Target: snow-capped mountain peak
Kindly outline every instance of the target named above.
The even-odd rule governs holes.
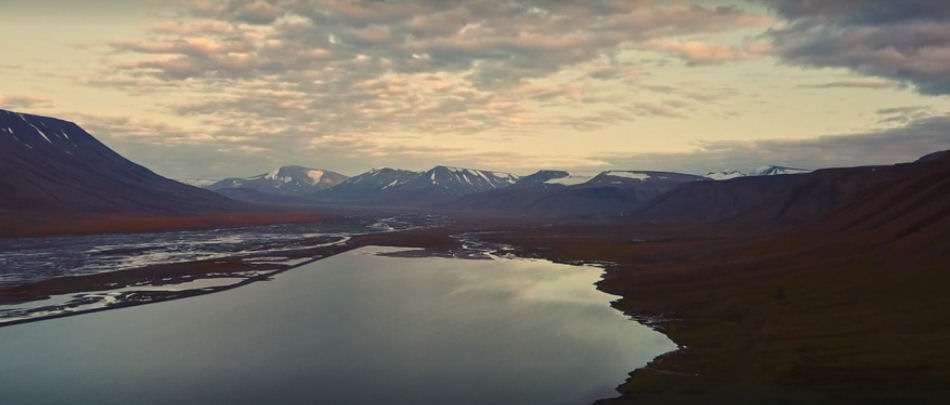
[[[308,194],[334,186],[347,179],[344,175],[332,171],[296,166],[284,166],[269,172],[246,178],[230,178],[222,180],[206,187],[213,190],[240,188],[245,188],[269,194],[294,195],[301,195]]]
[[[475,169],[446,166],[437,166],[424,172],[417,172],[387,168],[375,169],[353,177],[321,193],[316,199],[326,201],[371,201],[375,203],[385,202],[395,204],[429,204],[446,201],[463,195],[506,187],[515,183],[519,177],[512,174]]]
[[[770,166],[765,166],[749,170],[728,170],[716,172],[708,172],[705,177],[715,180],[726,180],[739,177],[756,176],[765,176],[791,174],[799,174],[812,172],[812,170],[781,166],[772,165]]]
[[[517,182],[519,176],[508,173],[497,172],[447,166],[436,166],[425,173],[423,177],[427,181],[434,185],[457,188],[458,187],[474,189],[472,191],[481,191],[508,186]]]
[[[745,173],[737,170],[724,170],[722,171],[714,172],[710,172],[705,175],[705,177],[715,180],[726,180],[734,178],[748,176]]]
[[[394,169],[386,167],[382,168],[374,168],[367,172],[352,177],[333,187],[338,192],[348,193],[374,191],[388,189],[404,184],[418,176],[421,173],[406,170]]]

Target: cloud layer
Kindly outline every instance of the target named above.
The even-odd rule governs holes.
[[[933,0],[843,0],[829,1],[765,0],[787,24],[769,31],[777,52],[785,60],[796,65],[826,67],[845,67],[861,73],[893,79],[914,84],[921,93],[939,95],[950,94],[950,2]]]
[[[36,108],[36,107],[50,104],[50,100],[44,97],[28,96],[8,95],[0,94],[0,108],[11,110],[16,110]]]
[[[764,27],[772,19],[730,7],[711,7],[646,0],[542,0],[399,1],[341,0],[203,1],[179,1],[185,13],[179,20],[149,26],[150,38],[115,40],[110,44],[116,58],[108,79],[98,79],[91,84],[131,89],[138,92],[169,91],[171,84],[198,90],[202,97],[174,106],[175,112],[231,123],[229,129],[276,138],[309,138],[402,133],[463,133],[543,131],[553,128],[596,128],[644,115],[675,116],[668,106],[634,103],[616,85],[640,81],[641,69],[636,62],[618,57],[624,50],[649,48],[659,38],[716,33],[748,27]],[[754,50],[687,52],[690,57],[712,61],[747,58]],[[662,49],[666,52],[681,53],[679,48]]]

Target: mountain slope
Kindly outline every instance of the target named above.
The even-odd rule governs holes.
[[[420,175],[422,173],[397,169],[384,168],[380,169],[373,169],[365,173],[351,177],[331,188],[322,191],[310,197],[310,199],[324,202],[370,204],[380,203],[384,202],[386,196],[391,194],[400,187]]]
[[[515,184],[519,186],[544,184],[554,180],[569,177],[570,173],[566,171],[558,170],[540,170],[530,175],[520,177]]]
[[[437,166],[425,172],[415,172],[391,169],[374,170],[351,178],[337,186],[321,192],[311,198],[316,201],[327,202],[345,202],[368,205],[390,204],[416,206],[440,203],[465,195],[507,187],[515,183],[519,177],[506,173],[442,166]]]
[[[537,181],[530,183],[466,196],[445,205],[449,208],[464,210],[489,211],[538,215],[619,215],[630,212],[655,197],[684,183],[707,180],[703,177],[680,173],[643,171],[610,171],[601,173],[580,184],[570,185],[559,184],[558,180],[576,177],[572,176],[551,177],[545,174],[536,176]]]
[[[249,207],[211,192],[170,180],[126,159],[107,147],[74,123],[57,119],[0,110],[0,190],[4,191],[0,203],[0,212],[69,213],[122,213],[191,214],[245,209]]]
[[[507,187],[517,182],[518,176],[507,173],[495,172],[481,170],[443,166],[437,166],[414,178],[400,187],[406,190],[412,190],[447,197],[458,196]]]
[[[931,244],[939,238],[946,240],[950,235],[950,152],[944,151],[925,156],[913,163],[899,168],[906,175],[889,182],[884,182],[858,194],[840,207],[827,218],[827,227],[841,231],[856,232],[865,231],[878,237],[891,236],[894,240],[915,237],[924,239],[916,242],[923,245]],[[950,248],[946,248],[943,253],[950,254]]]

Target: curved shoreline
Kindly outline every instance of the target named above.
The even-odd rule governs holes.
[[[356,235],[347,240],[307,251],[309,259],[295,264],[249,277],[239,282],[222,286],[170,292],[161,298],[147,301],[124,301],[106,306],[71,312],[5,322],[0,327],[9,326],[65,317],[181,299],[235,289],[255,282],[267,280],[284,272],[348,251],[371,245],[404,247],[419,249],[412,255],[433,256],[447,256],[471,259],[487,258],[497,252],[502,252],[526,259],[541,258],[552,262],[573,265],[582,265],[589,264],[602,269],[601,282],[609,273],[609,266],[598,260],[589,263],[577,260],[567,261],[529,253],[531,247],[502,245],[478,238],[471,238],[479,228],[451,226],[450,227],[418,229],[372,234]],[[641,324],[670,338],[677,347],[672,351],[660,354],[641,368],[648,368],[660,359],[681,351],[683,347],[651,320],[628,315],[630,320]],[[604,290],[599,282],[591,286],[598,290],[620,298],[616,293]],[[295,255],[281,255],[301,260],[304,256],[302,251]],[[610,304],[615,310],[626,312],[616,306],[616,300]],[[194,263],[175,264],[176,267],[194,265]],[[246,268],[235,268],[230,272],[240,272]],[[228,274],[217,269],[214,274]],[[102,273],[106,275],[116,275],[111,273]],[[143,269],[134,269],[141,273]],[[150,270],[161,270],[154,267]]]

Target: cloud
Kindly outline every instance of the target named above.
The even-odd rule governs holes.
[[[796,0],[764,0],[785,21],[768,33],[779,56],[788,63],[805,66],[848,68],[859,73],[911,83],[923,94],[942,95],[950,93],[950,2],[926,0],[895,1],[887,0],[800,1]]]
[[[175,85],[185,87],[193,94],[188,103],[172,107],[178,113],[202,116],[231,124],[244,132],[264,131],[272,137],[371,136],[393,132],[458,133],[474,134],[488,131],[538,131],[558,124],[565,128],[600,128],[628,120],[619,106],[627,96],[617,85],[629,86],[639,81],[641,67],[618,57],[624,50],[639,48],[644,43],[668,36],[708,34],[768,25],[772,18],[731,7],[713,7],[642,0],[515,0],[406,0],[382,2],[370,0],[315,0],[231,1],[179,0],[183,13],[178,19],[149,24],[146,39],[121,39],[110,42],[113,53],[112,70],[89,84],[119,88],[138,94],[176,91]],[[571,118],[555,112],[578,107],[593,111]]]
[[[860,80],[842,80],[810,85],[802,85],[802,87],[813,88],[856,88],[879,89],[895,89],[904,87],[901,83],[891,80],[865,79]]]
[[[357,159],[368,159],[378,166],[393,166],[417,170],[424,170],[436,165],[447,164],[455,166],[491,169],[517,170],[521,173],[535,172],[538,168],[589,167],[602,167],[609,164],[602,159],[579,156],[548,156],[522,151],[507,150],[501,151],[474,151],[468,148],[420,142],[418,138],[410,136],[383,138],[357,138],[334,136],[327,136],[311,140],[309,149],[323,154],[336,155]],[[405,167],[405,162],[413,162],[410,167]]]
[[[717,63],[753,59],[770,53],[772,49],[771,45],[758,43],[750,44],[743,47],[732,47],[706,43],[698,41],[685,41],[653,40],[644,44],[644,49],[674,54],[694,64]]]
[[[768,165],[780,165],[809,168],[841,167],[880,164],[888,164],[911,161],[931,152],[950,149],[950,114],[912,119],[899,127],[866,133],[829,135],[803,140],[708,141],[698,145],[696,150],[688,153],[664,153],[615,156],[606,159],[612,166],[633,169],[649,169],[674,170],[702,174],[717,170],[750,168]],[[915,106],[891,109],[885,109],[882,114],[920,112]]]
[[[51,104],[51,100],[43,97],[6,95],[0,94],[0,108],[11,110],[31,109],[42,106],[48,106]]]
[[[77,113],[69,113],[62,115],[69,117],[91,134],[113,140],[122,140],[147,143],[151,145],[177,146],[198,143],[211,139],[210,135],[161,122],[127,116],[106,116]]]
[[[686,118],[687,116],[683,110],[682,112],[683,103],[667,101],[662,103],[642,102],[636,102],[628,109],[636,115],[655,116],[669,118]]]
[[[264,24],[272,22],[284,13],[282,9],[277,5],[271,2],[263,1],[257,1],[245,2],[237,7],[235,14],[237,18],[243,21],[258,24]]]
[[[171,178],[186,178],[194,176],[214,178],[223,178],[246,172],[249,167],[260,168],[261,162],[274,167],[286,164],[285,158],[271,149],[266,143],[266,138],[262,139],[225,130],[209,130],[183,127],[149,119],[127,116],[110,116],[63,112],[55,116],[68,117],[111,148],[137,163]],[[289,157],[300,158],[297,154]]]
[[[904,106],[900,107],[895,107],[878,109],[876,112],[880,117],[878,121],[880,123],[891,123],[906,124],[918,120],[934,116],[934,111],[932,107],[928,106]]]
[[[284,10],[277,1],[269,0],[231,0],[227,1],[207,0],[182,0],[176,2],[194,15],[199,16],[216,17],[225,16],[229,19],[254,24],[267,24],[272,22],[284,14]]]
[[[484,0],[439,2],[424,0],[389,2],[325,0],[304,1],[241,1],[221,2],[193,1],[184,3],[193,15],[203,18],[192,23],[183,22],[154,24],[150,28],[154,34],[218,34],[214,46],[209,48],[209,38],[152,39],[137,43],[119,42],[112,44],[117,51],[159,53],[202,60],[181,62],[200,67],[193,73],[199,77],[228,69],[205,63],[224,53],[247,52],[246,48],[232,51],[226,43],[246,47],[250,38],[256,48],[253,57],[262,61],[255,69],[244,72],[309,70],[324,67],[328,61],[347,62],[359,57],[387,59],[390,68],[401,72],[428,71],[464,71],[501,61],[513,80],[534,77],[615,52],[625,45],[662,36],[718,32],[766,24],[770,19],[731,8],[676,5],[663,6],[649,0],[587,2],[566,0],[557,2]],[[266,26],[248,25],[241,12],[248,9],[267,10],[265,17],[252,21]],[[298,57],[313,50],[330,57],[313,64]],[[180,79],[179,69],[172,69],[166,76]],[[132,65],[126,67],[159,67]]]

